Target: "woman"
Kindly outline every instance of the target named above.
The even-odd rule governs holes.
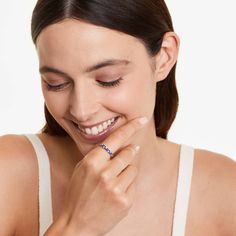
[[[179,235],[223,235],[232,236],[236,234],[236,165],[230,158],[211,152],[173,143],[167,140],[167,135],[176,114],[178,105],[178,96],[175,83],[175,68],[178,55],[179,39],[174,32],[170,15],[163,0],[121,1],[101,0],[97,1],[39,0],[34,10],[32,20],[32,35],[39,58],[39,65],[42,82],[42,89],[45,100],[45,114],[47,122],[41,133],[34,135],[0,137],[0,182],[1,186],[0,205],[0,236],[21,235],[69,236],[73,235],[88,236],[106,235],[111,236],[130,235]]]

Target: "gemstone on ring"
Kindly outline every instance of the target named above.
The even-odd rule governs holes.
[[[113,154],[111,150],[104,144],[99,144],[99,146],[103,148],[110,156],[111,157],[113,157]]]

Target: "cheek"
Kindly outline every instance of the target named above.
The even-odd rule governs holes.
[[[67,102],[66,96],[64,94],[64,96],[60,93],[52,93],[43,91],[44,99],[45,99],[45,103],[49,111],[56,120],[60,119],[60,118],[66,111],[68,107]]]
[[[146,80],[142,79],[143,80],[136,80],[136,82],[132,82],[128,83],[115,91],[109,95],[109,102],[112,107],[113,110],[121,114],[125,115],[128,119],[132,119],[138,116],[146,115],[149,117],[151,117],[155,104],[155,89],[154,85]]]

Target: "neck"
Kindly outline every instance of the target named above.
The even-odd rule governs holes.
[[[131,143],[136,144],[140,146],[140,149],[134,160],[132,164],[136,166],[138,168],[137,183],[138,186],[141,187],[146,184],[146,187],[149,182],[151,183],[151,179],[153,179],[153,174],[157,175],[157,173],[161,173],[162,168],[163,170],[164,161],[165,161],[163,153],[163,143],[166,141],[156,136],[154,118],[153,118],[144,130],[141,130],[134,142]]]

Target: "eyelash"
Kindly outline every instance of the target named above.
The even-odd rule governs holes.
[[[99,86],[104,87],[115,87],[120,85],[120,82],[124,79],[120,78],[119,79],[112,81],[109,82],[97,81],[99,84]],[[47,89],[50,91],[58,91],[62,89],[70,83],[66,83],[57,85],[50,85],[50,84],[46,82]]]
[[[98,81],[96,82],[98,82],[100,86],[105,87],[114,87],[119,86],[121,82],[123,79],[121,78],[118,79],[113,81],[108,82]]]
[[[50,85],[50,84],[46,82],[47,89],[50,91],[58,91],[62,89],[67,85],[69,84],[67,83],[56,85]]]

